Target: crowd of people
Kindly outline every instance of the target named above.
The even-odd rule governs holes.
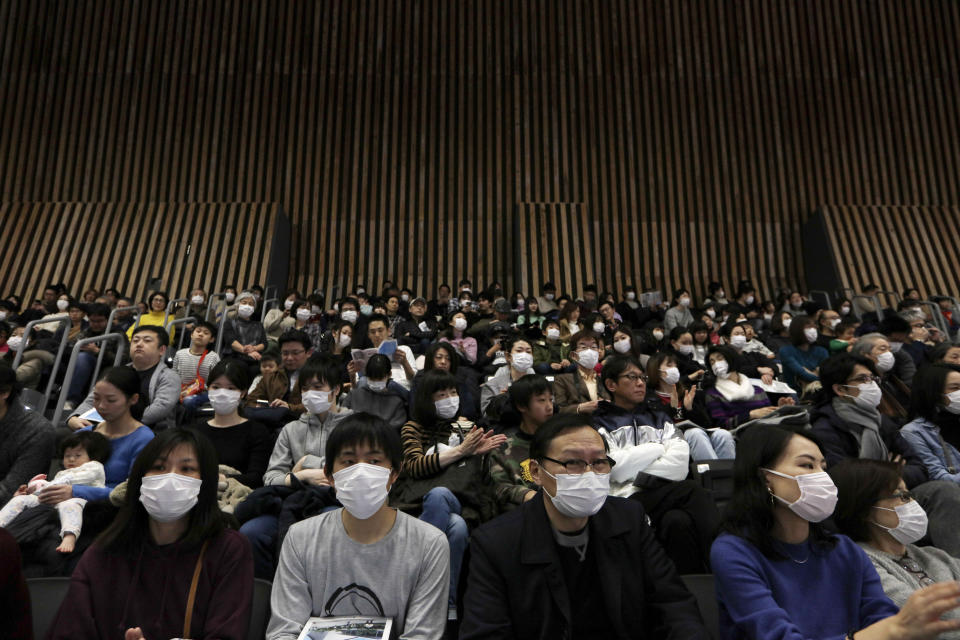
[[[728,295],[722,283],[710,282],[700,300],[681,287],[663,304],[627,285],[617,294],[589,285],[573,296],[546,281],[535,295],[507,294],[497,281],[478,291],[467,278],[428,298],[386,281],[376,294],[360,284],[339,300],[289,289],[272,305],[260,286],[225,286],[218,297],[196,288],[179,307],[161,290],[139,301],[112,288],[76,296],[55,284],[29,305],[13,294],[0,302],[0,523],[0,546],[22,557],[25,575],[73,575],[50,636],[56,638],[246,638],[254,576],[273,581],[268,639],[297,638],[312,617],[390,618],[399,638],[443,638],[455,618],[460,638],[711,638],[682,574],[714,574],[722,638],[960,638],[960,345],[955,343],[960,322],[950,298],[934,297],[935,309],[910,288],[894,309],[842,298],[830,307],[788,290],[764,300],[747,280]],[[43,389],[50,381],[67,391],[65,406],[27,408],[18,396],[24,388]],[[58,349],[111,332],[124,337],[82,346],[69,379]],[[726,503],[701,477],[711,469],[732,474],[732,495]],[[12,577],[8,602],[24,597]],[[50,424],[51,409],[63,409],[62,424]]]

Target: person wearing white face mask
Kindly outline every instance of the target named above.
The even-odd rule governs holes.
[[[731,346],[715,346],[710,349],[707,360],[715,377],[715,384],[706,390],[706,406],[711,418],[710,423],[725,429],[735,429],[745,422],[766,417],[778,409],[771,402],[765,391],[752,383],[746,375],[741,372],[741,357]],[[792,397],[784,396],[778,402],[778,406],[793,405],[794,401]]]
[[[592,331],[584,330],[571,337],[571,350],[568,357],[578,366],[574,372],[556,375],[553,383],[556,404],[562,413],[579,413],[588,414],[595,411],[600,400],[609,400],[610,396],[599,382],[599,376],[596,370],[602,353],[602,338]]]
[[[830,474],[837,487],[839,497],[833,521],[840,532],[857,542],[867,555],[880,577],[884,592],[898,607],[903,607],[911,595],[919,589],[938,583],[960,580],[960,560],[935,546],[916,546],[926,533],[928,526],[928,515],[908,490],[900,476],[898,465],[890,462],[852,459],[830,467]],[[940,639],[960,640],[960,631],[955,630],[940,634]],[[960,611],[955,609],[944,613],[943,620],[960,620]]]
[[[456,350],[459,355],[470,365],[475,364],[477,360],[477,341],[474,337],[466,335],[468,324],[467,315],[461,311],[457,311],[448,318],[447,327],[440,336],[439,340],[451,344]]]
[[[665,351],[671,354],[686,384],[694,384],[700,380],[705,372],[704,367],[694,359],[694,351],[693,334],[685,327],[675,327],[669,334],[669,347]]]
[[[879,409],[883,414],[889,416],[902,423],[908,419],[911,391],[900,376],[905,375],[912,381],[917,370],[911,358],[906,353],[894,354],[886,337],[879,333],[869,333],[858,338],[849,351],[851,354],[866,357],[872,361],[880,378],[880,386],[884,396]]]
[[[370,357],[366,364],[364,376],[356,386],[343,400],[342,406],[351,409],[356,413],[368,413],[383,419],[392,427],[399,430],[407,420],[410,392],[402,386],[391,379],[392,367],[390,360],[385,355],[377,354]]]
[[[229,357],[237,358],[246,364],[250,370],[252,376],[256,374],[259,367],[258,363],[262,353],[267,348],[267,336],[263,325],[254,316],[256,305],[256,300],[253,293],[246,291],[237,296],[236,317],[228,318],[223,326],[223,351],[220,355],[224,358]]]
[[[247,632],[253,589],[253,564],[248,544],[239,533],[228,528],[217,503],[218,470],[216,453],[207,439],[190,430],[170,428],[144,447],[131,469],[123,504],[112,524],[83,555],[72,576],[70,587],[51,627],[51,638],[99,638],[98,629],[124,630],[122,637],[131,640],[174,638],[244,638]]]
[[[541,289],[542,293],[537,298],[539,305],[540,312],[546,315],[549,315],[558,309],[556,298],[557,289],[553,282],[547,282],[544,283]]]
[[[214,417],[196,422],[192,427],[210,440],[217,452],[219,464],[229,466],[238,473],[229,476],[246,487],[255,489],[263,485],[263,476],[266,470],[273,446],[271,434],[262,423],[249,419],[241,413],[247,389],[250,385],[249,373],[244,365],[232,360],[225,360],[214,367],[208,377],[208,399],[214,410]],[[220,482],[228,482],[227,476],[221,473]]]
[[[343,506],[292,525],[284,540],[273,585],[272,616],[265,636],[269,640],[295,640],[308,619],[315,616],[373,616],[390,618],[397,638],[441,638],[446,627],[450,556],[446,540],[439,530],[387,505],[388,493],[398,479],[402,450],[396,431],[370,414],[355,414],[343,422],[327,442],[325,470]]]
[[[921,457],[931,479],[940,479],[960,483],[960,451],[956,445],[959,439],[957,433],[960,422],[960,367],[940,364],[922,367],[915,377],[912,393],[911,414],[915,418],[900,431]]]
[[[953,583],[934,586],[921,597],[912,597],[899,609],[883,592],[875,570],[862,550],[845,535],[830,535],[820,523],[834,513],[838,489],[826,472],[826,462],[816,442],[803,429],[765,425],[747,429],[740,437],[734,471],[735,487],[720,537],[712,544],[711,559],[720,611],[720,637],[775,638],[841,638],[933,640],[942,631],[960,627],[960,622],[940,623],[939,614],[957,607],[960,585]]]
[[[569,342],[562,340],[559,322],[555,320],[543,320],[541,325],[544,337],[533,344],[534,362],[534,370],[538,373],[545,375],[553,375],[559,373],[567,373],[573,370],[575,366],[569,359],[570,347]]]
[[[481,412],[486,412],[487,407],[495,397],[505,393],[512,383],[524,375],[535,373],[533,366],[534,362],[533,349],[529,340],[515,337],[504,340],[502,347],[507,364],[499,368],[491,379],[481,385],[481,395],[480,404]]]
[[[295,327],[297,320],[296,312],[301,307],[296,303],[304,301],[301,292],[292,289],[287,291],[281,301],[280,306],[269,309],[263,319],[263,323],[270,346],[275,347],[278,339],[285,331]],[[302,329],[311,316],[309,304],[305,309],[305,317],[302,324],[296,327]]]
[[[324,453],[327,440],[334,429],[342,420],[354,412],[338,405],[336,401],[341,389],[342,375],[340,368],[336,363],[326,360],[309,361],[299,372],[296,388],[306,410],[298,419],[287,423],[281,430],[273,447],[263,481],[264,486],[330,485],[329,479],[324,470]],[[256,576],[269,579],[274,572],[279,521],[276,515],[260,515],[242,523],[240,530],[250,540],[253,550]]]
[[[694,319],[690,309],[692,303],[689,291],[683,288],[675,290],[671,307],[666,311],[663,323],[665,331],[669,333],[676,327],[686,327],[693,323]]]
[[[530,447],[530,475],[539,488],[537,495],[512,512],[474,531],[471,543],[471,557],[460,638],[466,640],[495,637],[639,638],[672,637],[704,640],[710,636],[674,568],[654,538],[641,505],[635,501],[608,496],[611,473],[615,469],[602,436],[581,416],[565,415],[549,418],[535,433]],[[653,620],[657,620],[656,636],[652,630]],[[606,594],[617,593],[616,601]]]
[[[791,344],[780,349],[779,354],[783,369],[783,380],[797,391],[815,390],[816,386],[811,384],[819,381],[818,367],[829,355],[826,349],[815,344],[818,336],[815,320],[811,316],[801,315],[795,317],[790,326],[790,332]]]

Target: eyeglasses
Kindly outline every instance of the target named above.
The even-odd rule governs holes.
[[[918,581],[921,587],[926,587],[936,584],[936,581],[929,577],[917,561],[904,555],[897,562],[901,567],[913,575]]]
[[[647,382],[648,378],[647,374],[637,374],[631,373],[629,374],[623,374],[617,377],[620,378],[626,378],[632,382],[636,383],[638,381]]]
[[[851,383],[843,386],[851,386],[859,384],[867,384],[871,382],[878,383],[880,382],[880,377],[869,374],[865,374],[852,379],[851,379],[846,382]]]
[[[305,349],[301,349],[296,351],[281,351],[281,357],[294,357],[305,353]]]
[[[595,460],[589,463],[585,460],[573,459],[566,461],[562,461],[544,456],[542,460],[548,460],[564,467],[566,473],[577,475],[585,473],[588,468],[599,474],[608,474],[616,462],[608,457]]]
[[[878,501],[882,500],[893,499],[899,499],[903,503],[909,502],[915,498],[909,491],[899,491],[887,496],[883,496],[878,499]]]

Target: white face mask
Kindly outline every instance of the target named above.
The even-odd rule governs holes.
[[[341,313],[341,318],[348,323],[353,324],[357,321],[358,316],[356,311],[351,309],[346,310]]]
[[[520,353],[512,354],[511,363],[514,369],[520,372],[526,372],[533,366],[533,355],[529,353],[525,353]]]
[[[5,321],[7,317],[7,312],[2,310],[0,310],[0,321]]]
[[[741,349],[747,344],[747,340],[745,335],[732,335],[730,338],[730,345],[737,349]]]
[[[310,310],[313,315],[320,314],[322,310],[319,306],[313,305],[311,305]]]
[[[788,317],[790,318],[785,318],[782,322],[783,328],[788,330],[792,322],[792,317]]]
[[[721,300],[725,298],[725,293],[723,290],[719,290],[716,294],[716,299]]]
[[[570,474],[562,473],[554,476],[541,467],[542,471],[556,481],[556,496],[551,496],[545,491],[555,508],[562,514],[571,518],[580,518],[589,517],[597,513],[602,507],[609,492],[609,474],[598,474],[592,471],[588,471],[582,474]]]
[[[201,295],[196,295],[191,298],[191,300],[192,304],[197,305],[202,305],[204,302],[204,297]]]
[[[840,314],[844,316],[849,314],[851,310],[852,309],[848,306],[842,306],[840,310]]]
[[[597,322],[593,324],[593,331],[598,334],[603,334],[606,328],[605,324],[601,322]]]
[[[674,385],[679,381],[680,377],[680,370],[676,367],[668,367],[664,370],[661,370],[661,379],[665,384],[670,385]]]
[[[694,352],[694,346],[687,344],[676,345],[676,351],[681,354],[691,356]]]
[[[894,354],[900,351],[903,345],[903,342],[893,341],[888,341],[890,349]]]
[[[691,303],[691,301],[689,297],[684,296],[679,299],[680,306],[689,307]]]
[[[554,300],[555,294],[551,293],[546,293],[544,296],[545,299],[549,301],[550,301]]]
[[[385,390],[388,384],[388,380],[376,381],[367,379],[367,386],[370,390],[375,391],[381,391]]]
[[[706,315],[712,319],[715,319],[716,315],[716,311],[711,308],[706,310]]]
[[[724,360],[718,360],[713,363],[711,367],[716,377],[721,380],[726,379],[729,375],[729,367],[728,363]]]
[[[362,304],[360,308],[360,311],[363,315],[368,316],[372,314],[373,310],[373,309],[372,305],[366,304]]]
[[[457,415],[459,408],[459,396],[451,396],[435,401],[435,407],[438,417],[445,420],[450,419]]]
[[[946,408],[947,411],[953,414],[960,414],[960,391],[955,391],[945,395],[949,402]]]
[[[250,305],[244,304],[240,304],[237,309],[237,313],[241,318],[246,319],[250,318],[254,312],[255,307]]]
[[[409,302],[410,296],[407,294],[402,294],[401,296],[401,300],[404,302]]]
[[[628,338],[624,338],[614,342],[614,349],[617,353],[624,354],[629,352],[631,348],[631,340]]]
[[[142,480],[139,499],[145,508],[150,517],[161,523],[173,522],[185,516],[197,504],[199,491],[202,485],[202,480],[175,473],[145,476]]]
[[[763,313],[763,318],[766,322],[770,322],[772,320],[773,314],[765,313],[764,315]]]
[[[330,393],[321,391],[311,390],[302,394],[302,401],[304,405],[311,414],[318,415],[327,413],[330,409],[332,404],[329,398]]]
[[[378,512],[387,499],[388,493],[388,486],[391,470],[381,466],[364,463],[357,463],[333,473],[333,479],[337,499],[352,516],[361,520],[368,519]]]
[[[347,334],[341,333],[337,343],[342,347],[346,347],[350,345],[352,340],[351,336]]]
[[[842,320],[839,318],[834,318],[830,320],[830,325],[831,329],[835,329],[839,324]]]
[[[592,348],[577,352],[578,356],[578,365],[587,369],[594,369],[599,361],[599,352]]]
[[[855,404],[868,409],[874,409],[879,406],[882,396],[882,391],[875,381],[855,386],[859,391],[859,395],[852,398]],[[846,386],[854,386],[852,385],[843,385]]]
[[[658,330],[654,330],[652,333],[653,337],[658,341],[662,340],[664,335],[662,331]]]
[[[56,305],[58,309],[58,310],[63,311],[67,310],[69,306],[69,301],[65,300],[57,300]]]
[[[296,312],[296,319],[302,322],[306,322],[312,315],[311,310],[304,307],[300,307]]]
[[[365,288],[361,287],[357,288],[356,292],[358,295],[366,293],[365,292]]]
[[[804,329],[804,335],[809,343],[813,343],[817,340],[818,334],[816,328],[810,327]]]
[[[241,395],[241,391],[237,390],[223,389],[213,389],[208,392],[208,399],[216,414],[221,415],[225,415],[233,413],[239,405]]]
[[[546,334],[547,338],[554,339],[558,339],[560,336],[560,329],[553,327],[546,329]]]
[[[456,317],[453,323],[454,328],[459,331],[464,331],[467,327],[467,323],[466,319],[461,317]]]
[[[801,494],[795,502],[791,503],[773,494],[774,498],[784,504],[800,517],[810,522],[815,523],[823,521],[833,513],[837,500],[837,489],[830,476],[825,472],[818,472],[792,476],[768,469],[762,470],[784,478],[791,478],[797,481]]]
[[[627,292],[626,297],[626,299],[632,301],[636,299],[636,293],[634,292]]]
[[[235,294],[233,293],[226,293],[224,297],[225,301],[228,303],[232,303],[235,299]]]
[[[879,372],[884,373],[888,372],[894,367],[895,361],[895,357],[893,353],[889,351],[885,351],[877,356],[877,368]]]
[[[13,351],[17,350],[21,347],[23,340],[21,336],[11,336],[7,341],[8,348]]]
[[[907,503],[898,505],[893,509],[875,506],[872,508],[896,512],[898,519],[898,525],[892,528],[886,527],[876,522],[871,523],[886,530],[894,539],[903,544],[912,544],[923,538],[926,534],[928,525],[928,517],[925,511],[914,499]]]
[[[289,299],[284,302],[284,307],[286,310],[290,310],[293,306],[295,302],[294,300],[290,299]]]
[[[745,300],[745,304],[750,305],[754,304],[755,298],[753,295],[748,295]]]

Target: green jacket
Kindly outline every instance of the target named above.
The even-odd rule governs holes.
[[[570,347],[569,343],[558,340],[550,342],[543,340],[538,340],[533,346],[534,365],[556,363],[568,358]]]

